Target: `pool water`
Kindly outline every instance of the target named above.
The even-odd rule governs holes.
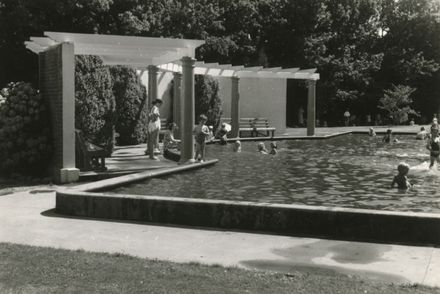
[[[436,166],[429,170],[429,156],[425,141],[416,140],[411,136],[395,136],[400,142],[388,144],[381,142],[381,137],[370,137],[366,135],[345,135],[325,140],[282,141],[278,142],[278,154],[274,156],[257,153],[257,142],[242,142],[242,153],[233,153],[231,144],[226,146],[214,145],[207,145],[207,158],[219,158],[219,163],[211,167],[185,173],[150,179],[146,181],[115,189],[111,192],[116,193],[181,197],[293,204],[298,204],[400,211],[440,212],[440,173]],[[408,178],[414,186],[407,191],[389,188],[393,178],[397,173],[397,164],[403,161],[411,166]],[[265,142],[268,149],[270,142]]]

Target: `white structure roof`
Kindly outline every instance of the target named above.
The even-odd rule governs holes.
[[[242,78],[281,78],[313,80],[319,80],[320,77],[315,68],[311,69],[289,68],[285,68],[277,67],[273,68],[255,67],[233,66],[229,64],[207,63],[198,61],[195,64],[195,68],[194,73],[196,74],[209,75],[219,77],[232,77],[234,76]],[[164,71],[177,72],[182,72],[181,61],[165,64],[157,66]]]
[[[195,57],[195,49],[206,42],[201,40],[144,37],[113,35],[85,34],[54,32],[44,32],[45,37],[31,37],[29,41],[25,42],[26,47],[35,53],[41,52],[56,44],[66,42],[74,44],[74,55],[93,55],[100,56],[106,65],[124,65],[137,67],[141,66],[145,67],[149,65],[158,65],[179,60],[184,56]]]
[[[149,65],[156,65],[161,69],[165,71],[178,72],[182,72],[182,68],[180,60],[183,56],[195,57],[195,49],[206,42],[202,40],[180,39],[111,35],[85,34],[54,32],[44,32],[45,37],[32,37],[25,44],[28,49],[37,54],[48,49],[50,47],[65,42],[74,43],[74,55],[95,55],[101,57],[105,65],[123,65],[138,68],[145,68]],[[295,79],[318,80],[319,76],[315,69],[284,68],[279,67],[273,68],[234,66],[227,64],[196,62],[195,67],[195,74],[203,74],[221,77],[266,78],[286,78]]]

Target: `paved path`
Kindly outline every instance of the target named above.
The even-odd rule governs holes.
[[[313,239],[215,230],[208,230],[127,222],[117,222],[100,220],[69,218],[56,215],[52,210],[55,206],[55,194],[50,186],[40,186],[27,191],[0,196],[0,242],[6,242],[38,246],[113,253],[117,252],[145,258],[167,260],[177,262],[193,262],[286,272],[297,270],[324,273],[339,272],[357,275],[365,278],[397,283],[417,283],[433,286],[440,286],[440,248],[420,247]]]

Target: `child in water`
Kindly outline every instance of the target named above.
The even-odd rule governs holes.
[[[392,141],[392,130],[390,129],[388,129],[386,134],[385,135],[382,140],[382,142],[389,143]]]
[[[268,152],[266,148],[264,143],[262,142],[261,141],[258,145],[258,152],[262,154],[268,154]]]
[[[198,125],[194,127],[193,133],[195,137],[195,142],[196,148],[195,155],[194,159],[201,161],[199,162],[204,162],[206,139],[209,135],[209,128],[206,126],[207,118],[206,116],[202,114],[199,118],[199,123]],[[199,160],[199,156],[200,154],[200,158]]]
[[[394,176],[391,186],[392,189],[396,183],[397,184],[397,188],[400,189],[407,189],[411,187],[411,183],[408,181],[407,176],[407,175],[409,171],[409,165],[403,162],[399,164],[397,168],[398,172],[398,175]]]
[[[271,150],[270,150],[269,154],[274,155],[278,154],[277,153],[277,146],[276,142],[271,142],[270,145]]]
[[[439,129],[434,127],[431,127],[431,135],[426,147],[430,152],[430,164],[429,168],[433,167],[435,161],[440,162],[439,160],[440,150],[440,146]]]
[[[233,151],[236,152],[241,152],[241,142],[238,140],[236,140],[233,145]]]

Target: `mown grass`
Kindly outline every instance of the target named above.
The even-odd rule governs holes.
[[[192,263],[184,264],[137,258],[125,255],[115,254],[94,253],[0,243],[0,293],[308,293],[440,293],[440,290],[417,285],[397,285],[361,280],[356,277],[336,274],[332,275],[307,274],[299,272],[288,274],[272,273],[246,270],[235,268],[226,268],[219,266],[209,266]]]

